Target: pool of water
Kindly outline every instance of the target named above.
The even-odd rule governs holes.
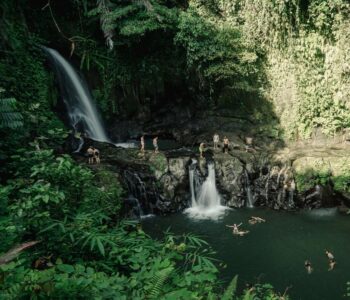
[[[228,266],[219,273],[223,280],[229,281],[235,274],[239,274],[239,286],[243,287],[246,283],[267,282],[272,284],[278,292],[283,293],[288,286],[288,293],[292,299],[310,300],[311,299],[324,300],[343,299],[346,289],[346,282],[350,280],[350,216],[341,215],[337,213],[335,209],[326,209],[293,213],[289,212],[280,212],[264,209],[242,209],[226,211],[222,218],[215,220],[197,220],[181,213],[163,217],[159,216],[143,220],[143,227],[145,231],[155,238],[161,237],[163,232],[170,227],[173,233],[178,234],[191,232],[199,235],[209,242],[216,252],[217,257]],[[251,232],[243,237],[233,236],[231,230],[225,226],[230,224],[243,222],[242,229],[246,229]],[[333,271],[328,271],[328,260],[325,254],[325,248],[334,254],[337,264]],[[253,215],[266,219],[266,223],[250,225],[247,220]],[[311,274],[307,274],[303,264],[306,259],[310,260],[314,269]]]

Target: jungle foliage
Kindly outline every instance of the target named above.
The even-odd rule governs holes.
[[[106,171],[95,173],[62,154],[63,144],[69,134],[53,110],[61,111],[53,76],[46,66],[46,59],[39,45],[48,45],[69,56],[87,76],[95,97],[106,118],[136,116],[171,103],[211,109],[219,106],[223,97],[234,107],[247,96],[272,101],[286,138],[309,138],[316,127],[331,135],[349,126],[350,66],[349,25],[350,4],[344,0],[314,0],[308,1],[286,0],[191,0],[77,0],[49,1],[5,0],[0,2],[0,132],[2,137],[0,156],[0,231],[1,239],[0,252],[12,256],[0,265],[0,293],[4,299],[38,299],[42,298],[75,299],[279,299],[270,285],[259,285],[237,294],[237,278],[233,279],[226,290],[218,279],[220,264],[213,259],[213,252],[205,241],[192,235],[175,236],[168,232],[162,241],[155,241],[145,234],[138,223],[123,221],[121,211],[123,191],[118,181]],[[38,242],[19,256],[7,251],[28,241]],[[335,183],[337,189],[348,191],[348,176]],[[322,182],[329,174],[322,174],[314,180]],[[155,161],[155,167],[164,163]]]

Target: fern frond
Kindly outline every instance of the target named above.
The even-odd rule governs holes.
[[[5,128],[9,128],[14,129],[23,126],[23,121],[22,123],[23,118],[21,114],[20,113],[16,111],[16,99],[14,98],[0,98],[0,129]],[[0,88],[0,95],[4,90]]]
[[[232,280],[231,282],[225,291],[223,295],[222,300],[233,300],[234,298],[237,286],[237,280],[238,276],[236,275]]]
[[[158,298],[162,291],[162,289],[166,281],[169,277],[172,272],[173,272],[174,269],[171,265],[170,267],[163,269],[159,271],[155,274],[151,280],[152,286],[152,287],[147,298],[149,299],[153,299]]]

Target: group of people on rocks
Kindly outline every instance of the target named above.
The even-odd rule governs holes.
[[[241,222],[240,224],[226,225],[226,227],[232,228],[232,231],[233,235],[243,236],[249,233],[249,231],[247,230],[239,230],[239,228],[242,224]],[[266,220],[262,218],[253,216],[251,216],[249,220],[248,219],[249,224],[254,225],[258,223],[266,222]]]
[[[155,136],[152,141],[154,149],[154,153],[158,153],[159,152],[158,141],[158,136]],[[140,149],[141,153],[144,153],[145,149],[145,137],[143,134],[140,139]]]
[[[218,150],[220,146],[220,138],[218,134],[216,132],[213,136],[213,146],[214,150]],[[224,135],[223,142],[223,153],[227,153],[226,154],[229,152],[229,139],[225,136]],[[203,154],[205,151],[206,146],[204,142],[201,142],[199,146],[199,150],[200,158],[203,158]]]
[[[100,151],[96,148],[92,147],[94,146],[89,146],[88,150],[87,148],[88,164],[93,164],[95,161],[98,164],[100,164]]]
[[[229,148],[230,142],[226,135],[223,139],[222,142],[222,151],[227,154],[230,150]],[[217,151],[220,147],[220,138],[219,136],[216,132],[213,136],[213,149]],[[254,149],[252,146],[252,139],[253,138],[247,137],[245,142],[246,144],[245,148],[246,152],[251,151],[249,150]],[[201,158],[205,157],[203,155],[206,149],[206,144],[202,141],[199,145],[199,154],[200,158]],[[145,135],[140,136],[140,152],[143,153],[145,152]],[[158,136],[155,136],[152,141],[153,143],[154,153],[158,153],[159,152],[158,141]]]
[[[253,146],[253,138],[249,137],[246,137],[245,140],[245,151],[248,152],[254,152],[256,151]],[[222,149],[223,153],[228,154],[228,153],[230,150],[229,148],[230,142],[226,135],[224,137],[222,143]],[[216,132],[213,136],[213,147],[214,151],[219,149],[220,147],[220,138],[218,134]],[[199,146],[199,150],[200,158],[203,158],[203,154],[205,150],[206,145],[202,142]]]
[[[334,268],[336,264],[335,258],[333,254],[330,251],[326,250],[325,249],[325,253],[328,259],[329,265],[328,271],[332,271]],[[313,272],[313,268],[311,263],[310,260],[306,260],[304,264],[305,267],[308,274],[311,274]]]

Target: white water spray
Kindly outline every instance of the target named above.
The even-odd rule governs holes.
[[[227,207],[221,205],[221,199],[216,187],[215,176],[215,171],[214,164],[208,164],[208,175],[206,179],[203,183],[199,190],[198,197],[196,197],[195,184],[195,177],[194,168],[189,169],[189,174],[191,194],[191,202],[192,206],[184,211],[192,217],[199,219],[218,219],[222,215],[224,211]]]
[[[253,208],[254,206],[254,202],[252,193],[251,188],[249,177],[249,175],[246,169],[245,170],[245,177],[246,187],[247,197],[247,201],[246,206],[250,208]]]

